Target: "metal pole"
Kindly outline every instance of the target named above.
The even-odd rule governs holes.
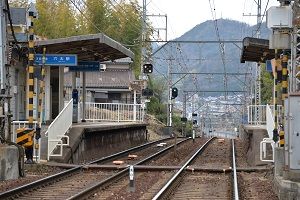
[[[168,34],[167,36],[168,31],[167,33],[168,27],[168,21],[167,23],[168,19],[167,21],[167,15],[165,15],[166,23],[166,36],[165,37],[167,42],[168,40]]]
[[[142,30],[141,39],[142,45],[141,56],[142,54],[141,62],[141,66],[140,71],[141,69],[140,75],[141,73],[140,79],[143,80],[144,80],[143,65],[145,63],[146,57],[146,49],[145,45],[146,35],[146,21],[147,15],[146,17],[147,8],[147,4],[146,0],[143,0],[143,16],[142,20],[143,20],[142,26]]]
[[[183,116],[185,119],[186,115],[186,108],[187,98],[187,94],[188,93],[184,92],[184,96],[183,105]]]
[[[3,91],[1,91],[5,89],[5,83],[6,79],[5,72],[7,61],[6,52],[7,44],[7,40],[6,35],[7,29],[6,31],[7,26],[6,19],[4,11],[6,9],[5,2],[6,1],[2,0],[0,2],[0,17],[1,15],[0,22],[1,29],[0,32],[0,56],[0,83],[1,93],[3,93]],[[0,135],[0,142],[3,140],[7,139],[10,140],[10,138],[9,134],[7,135],[6,136],[5,130],[6,128],[1,126]],[[5,103],[3,102],[2,106],[2,111],[5,106],[4,105]],[[5,122],[5,118],[0,118],[2,119],[0,120]],[[5,114],[4,112],[3,115]]]
[[[29,128],[33,128],[33,107],[34,83],[34,42],[34,38],[33,19],[33,15],[32,17],[29,13],[29,21],[28,34],[29,32],[28,39],[29,52],[28,57],[28,78],[27,82],[28,90],[28,107],[27,105],[28,110],[28,114]]]
[[[84,72],[82,73],[83,77],[83,89],[82,100],[83,98],[82,105],[82,122],[83,122],[87,121],[85,120],[86,106],[86,72]]]
[[[167,121],[167,126],[170,127],[172,126],[172,77],[171,73],[172,69],[172,59],[169,59],[170,62],[168,66],[168,108],[167,112],[168,116]]]
[[[0,34],[1,45],[0,52],[0,83],[1,89],[5,89],[6,76],[5,75],[5,64],[7,64],[6,52],[7,50],[7,38],[6,34],[7,30],[7,26],[6,19],[4,11],[6,8],[5,4],[5,0],[1,0],[0,3],[0,16],[1,14],[0,25],[1,29]]]
[[[285,135],[284,128],[284,123],[285,117],[284,119],[285,111],[285,98],[289,97],[288,96],[288,75],[287,68],[288,60],[288,56],[286,52],[287,51],[283,51],[282,64],[282,99],[281,122],[282,126],[279,134],[280,140],[280,147],[284,147],[285,143],[284,136]]]
[[[278,79],[277,81],[278,76],[277,72],[277,68],[279,64],[278,54],[278,50],[276,48],[275,50],[275,59],[276,65],[275,63],[274,82],[274,100],[273,98],[274,106],[274,123],[273,138],[274,142],[277,142],[278,140],[278,113],[277,96],[278,96],[277,85]]]
[[[136,116],[137,112],[136,114],[137,110],[136,107],[137,102],[136,101],[137,93],[135,89],[134,90],[134,102],[133,113],[133,117],[134,119],[132,120],[136,121]]]
[[[261,86],[260,84],[261,80],[260,73],[261,75],[261,70],[260,63],[257,63],[256,66],[256,74],[255,91],[255,105],[260,105],[261,103]],[[256,37],[259,38],[260,38],[260,27],[259,29],[261,22],[261,0],[258,0],[257,3],[257,26]],[[261,115],[260,110],[258,107],[256,107],[255,112],[255,119],[257,123],[257,125],[260,120]]]

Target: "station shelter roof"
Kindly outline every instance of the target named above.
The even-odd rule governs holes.
[[[243,39],[243,45],[241,59],[241,63],[245,63],[246,61],[253,62],[265,62],[266,60],[270,60],[274,58],[275,57],[275,53],[274,49],[269,49],[269,40],[256,38],[248,37],[247,37]]]
[[[42,53],[43,47],[46,47],[47,54],[77,54],[79,61],[99,61],[101,62],[110,60],[114,60],[122,58],[128,57],[132,59],[134,58],[134,53],[128,49],[118,42],[114,40],[102,33],[96,34],[82,35],[63,38],[36,41],[35,44],[36,49],[36,53]]]

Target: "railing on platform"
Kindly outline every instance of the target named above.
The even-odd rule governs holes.
[[[255,125],[266,125],[267,121],[267,105],[249,105],[248,108],[248,124]],[[279,105],[277,106],[278,110],[278,120],[280,120],[281,116],[281,105]],[[271,111],[273,117],[274,114],[274,105],[268,105],[272,112]]]
[[[126,122],[143,121],[144,119],[144,110],[142,104],[134,104],[112,103],[96,103],[86,102],[85,120],[90,121],[107,121]]]
[[[276,144],[275,143],[272,138],[264,138],[263,141],[260,142],[260,160],[266,162],[274,162],[274,149]],[[270,144],[272,149],[272,159],[266,159],[267,155],[267,146],[265,145]]]
[[[262,125],[266,124],[266,105],[249,105],[248,108],[248,124],[258,125]]]
[[[71,99],[61,112],[59,114],[50,125],[47,130],[46,134],[48,137],[48,151],[47,160],[49,160],[50,156],[62,156],[63,154],[63,146],[68,146],[69,144],[69,137],[65,135],[72,125],[73,109],[73,99]],[[58,154],[54,154],[54,151],[57,147],[61,148]],[[66,138],[66,142],[65,144],[63,138]]]
[[[13,121],[12,124],[12,130],[13,132],[11,140],[15,143],[16,143],[17,135],[17,129],[24,128],[29,128],[29,121]],[[41,139],[38,140],[38,145],[36,145],[36,141],[34,138],[33,148],[34,146],[33,157],[34,161],[40,163],[41,155]],[[37,121],[33,121],[33,128],[36,129],[38,123]],[[36,150],[35,147],[38,146],[38,147]]]
[[[275,127],[274,115],[275,113],[275,107],[273,106],[266,105],[266,127],[269,138],[264,138],[263,141],[260,142],[260,159],[261,161],[270,162],[274,162],[274,149],[277,143],[276,144],[273,140],[273,131]],[[272,149],[272,157],[271,159],[267,159],[267,144],[270,144]],[[278,114],[277,123],[278,125],[280,121],[279,120],[281,117],[281,110],[282,108],[279,104],[277,108],[278,110]],[[278,128],[277,126],[276,128]]]

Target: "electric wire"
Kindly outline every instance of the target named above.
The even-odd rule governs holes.
[[[264,12],[260,21],[259,25],[258,25],[256,30],[254,34],[252,34],[252,37],[257,34],[260,29],[263,22],[264,17],[265,17],[269,2],[269,0],[268,0],[265,7]]]
[[[8,0],[5,1],[7,9],[7,13],[9,21],[10,27],[15,44],[16,42],[16,46],[18,50],[19,52],[20,50],[20,48],[17,44],[19,43],[17,39],[15,34],[14,29],[12,22],[11,14],[10,12],[10,8]]]

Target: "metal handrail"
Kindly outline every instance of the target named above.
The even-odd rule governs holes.
[[[65,133],[69,130],[72,125],[73,109],[73,100],[72,98],[69,102],[49,126],[47,131],[46,134],[48,137],[48,145],[47,160],[49,160],[51,155],[52,156],[57,156],[57,155],[53,154],[52,154],[55,149],[58,145],[61,149],[59,154],[58,155],[59,156],[62,156],[62,147],[69,144],[69,139],[67,136],[67,142],[65,145],[61,139],[65,137]],[[59,141],[57,140],[61,140],[61,142]]]
[[[248,108],[248,124],[259,125],[266,125],[267,121],[267,107],[268,105],[250,105],[246,108]],[[278,120],[280,119],[281,115],[281,105],[277,105],[278,113]],[[269,108],[272,110],[272,114],[274,111],[274,105],[269,105]],[[256,114],[258,113],[259,115],[257,116]]]
[[[115,121],[119,122],[121,121],[125,122],[138,121],[143,121],[144,119],[144,112],[143,105],[141,104],[135,104],[113,103],[100,103],[86,102],[86,110],[85,114],[84,119],[88,121]]]

